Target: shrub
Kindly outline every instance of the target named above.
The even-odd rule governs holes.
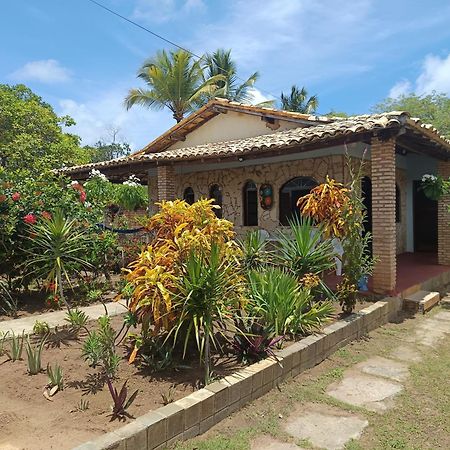
[[[315,228],[312,219],[296,217],[289,222],[290,229],[288,233],[281,231],[279,233],[279,241],[280,245],[278,263],[299,279],[308,274],[321,275],[325,272],[333,268],[335,263],[334,259],[335,255],[330,239],[323,240],[323,228],[320,224]]]
[[[239,244],[242,250],[242,258],[244,270],[249,270],[262,268],[268,265],[272,260],[272,253],[267,248],[267,241],[259,231],[253,230],[255,231],[248,232],[243,240],[239,241]]]
[[[85,312],[80,310],[77,308],[67,312],[64,320],[69,323],[72,330],[77,333],[83,328],[86,327],[89,317]]]
[[[249,295],[250,301],[248,307],[250,316],[258,318],[266,331],[278,336],[288,334],[304,334],[318,329],[332,317],[333,309],[331,302],[315,302],[311,293],[311,288],[299,285],[295,277],[278,268],[269,268],[263,271],[252,271],[249,275]]]
[[[130,311],[136,314],[142,324],[142,330],[143,334],[150,332],[157,334],[162,330],[167,332],[171,330],[179,318],[179,311],[174,310],[174,301],[180,287],[178,283],[185,263],[191,256],[193,252],[210,252],[213,243],[219,247],[221,255],[232,256],[240,254],[240,250],[235,242],[231,240],[234,235],[232,223],[222,219],[218,219],[214,213],[213,200],[200,200],[191,205],[181,200],[163,202],[159,205],[161,210],[149,219],[145,227],[153,236],[148,245],[131,265],[126,276],[126,280],[134,289],[129,304]]]
[[[177,283],[178,294],[175,298],[174,307],[178,317],[176,324],[172,330],[174,340],[174,344],[182,333],[185,354],[190,337],[194,337],[200,354],[205,366],[205,384],[210,383],[211,369],[211,344],[217,348],[216,331],[223,336],[228,327],[234,328],[235,313],[242,306],[242,281],[237,260],[229,257],[223,253],[217,244],[213,244],[210,251],[201,252],[192,250],[190,255],[183,267],[181,275]]]
[[[29,238],[32,247],[28,250],[29,258],[26,264],[29,273],[40,278],[45,278],[47,285],[53,286],[54,294],[58,293],[61,299],[69,309],[71,309],[64,295],[63,285],[64,279],[70,284],[70,276],[78,272],[83,268],[91,267],[90,263],[84,258],[86,246],[86,231],[82,228],[78,228],[75,220],[66,218],[61,210],[57,210],[52,217],[45,218],[42,223],[31,225],[31,234]]]
[[[33,326],[33,333],[37,335],[45,335],[49,333],[50,333],[50,328],[48,323],[44,321],[42,321],[36,320]]]
[[[114,377],[118,369],[120,362],[120,357],[115,350],[115,332],[111,325],[109,316],[103,316],[98,319],[99,327],[97,331],[90,331],[83,345],[82,355],[86,361],[88,361],[90,366],[95,367],[100,365],[108,377]]]

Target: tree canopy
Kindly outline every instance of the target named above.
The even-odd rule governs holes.
[[[378,113],[390,111],[406,111],[410,113],[412,117],[419,117],[423,122],[433,124],[445,137],[450,138],[450,99],[445,93],[439,93],[433,92],[429,95],[415,95],[417,94],[404,95],[397,98],[388,98],[379,103],[372,108],[373,112]]]
[[[144,62],[138,72],[138,77],[147,84],[148,88],[131,89],[125,99],[125,105],[128,109],[137,104],[154,109],[161,109],[166,107],[172,111],[174,119],[179,122],[184,118],[185,114],[193,111],[201,104],[204,97],[217,90],[216,82],[225,79],[221,74],[205,79],[203,69],[199,61],[195,61],[189,52],[182,50],[173,51],[168,53],[164,50],[157,53],[156,56]]]
[[[71,165],[89,162],[89,153],[80,147],[80,137],[64,132],[62,126],[69,127],[75,123],[69,116],[58,117],[50,105],[24,85],[14,85],[0,84],[0,166],[9,171],[26,170],[30,173],[39,174],[46,170],[61,167],[65,165]]]
[[[309,95],[305,87],[300,88],[293,84],[290,93],[287,94],[281,93],[281,109],[289,111],[297,112],[301,113],[310,114],[314,113],[317,109],[319,104],[318,97],[315,95],[309,97]]]
[[[231,50],[218,49],[215,52],[206,54],[203,59],[205,61],[204,72],[204,77],[205,81],[220,74],[225,79],[216,81],[217,90],[213,91],[211,95],[207,96],[206,100],[216,97],[225,98],[232,101],[245,103],[252,101],[251,89],[259,77],[258,72],[255,72],[249,77],[241,83],[237,74],[237,66],[235,62],[231,57]]]

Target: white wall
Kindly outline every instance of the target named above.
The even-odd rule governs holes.
[[[187,135],[185,141],[180,141],[173,144],[169,149],[185,148],[212,142],[219,142],[263,135],[294,128],[302,127],[303,124],[281,120],[279,122],[280,126],[276,131],[266,126],[266,122],[262,120],[260,116],[256,116],[229,111],[225,114],[221,113],[214,117],[198,128]]]

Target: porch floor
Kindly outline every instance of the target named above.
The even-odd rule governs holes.
[[[412,287],[427,281],[446,272],[450,272],[450,266],[437,265],[437,253],[414,253],[409,252],[397,255],[397,279],[395,291],[390,294],[398,295]],[[336,276],[334,273],[326,276],[326,282],[333,290],[341,281],[341,277]],[[370,277],[368,285],[370,293],[372,290],[372,280]]]

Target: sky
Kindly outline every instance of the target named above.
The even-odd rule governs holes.
[[[222,48],[231,49],[238,66],[239,77],[246,78],[256,70],[261,74],[254,91],[255,102],[276,98],[294,84],[305,86],[309,93],[319,96],[319,113],[325,114],[333,110],[356,114],[370,112],[370,108],[388,96],[396,97],[409,93],[426,94],[435,91],[450,94],[450,0],[234,0],[98,0],[108,7],[197,54]],[[82,144],[93,144],[100,139],[108,139],[112,130],[118,130],[119,138],[129,143],[134,151],[142,147],[175,123],[169,111],[155,111],[136,106],[127,111],[123,105],[123,99],[130,88],[145,86],[136,77],[136,72],[145,59],[162,49],[171,50],[171,46],[140,29],[103,10],[88,0],[0,0],[0,82],[9,84],[24,83],[54,107],[58,115],[71,115],[77,123],[70,131],[82,136]]]

